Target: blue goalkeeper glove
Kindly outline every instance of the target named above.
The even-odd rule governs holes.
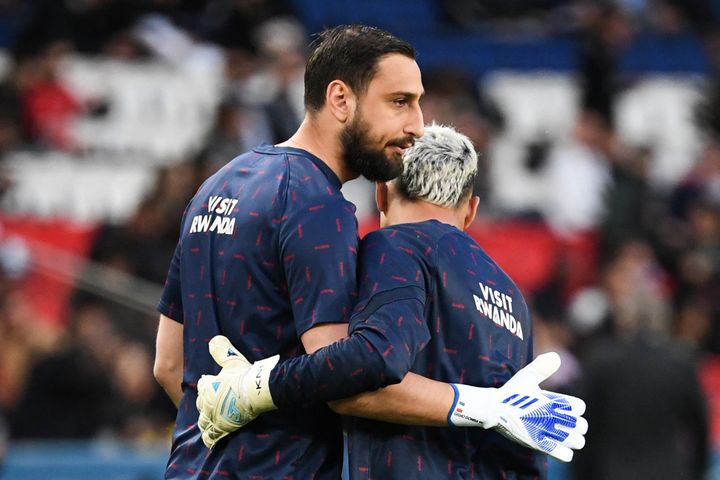
[[[509,439],[532,449],[538,450],[565,462],[569,462],[573,456],[573,450],[584,448],[588,422],[581,416],[585,410],[585,402],[576,397],[541,390],[539,384],[555,372],[560,367],[560,356],[553,351],[538,356],[535,360],[515,374],[506,384],[499,388],[481,388],[458,384],[452,385],[455,390],[455,401],[448,415],[449,423],[456,426],[479,427],[495,430]]]

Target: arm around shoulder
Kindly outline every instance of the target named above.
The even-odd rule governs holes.
[[[346,399],[330,402],[330,406],[336,413],[407,425],[440,426],[448,426],[448,413],[452,407],[455,395],[452,387],[448,384],[437,381],[412,373],[408,373],[399,384],[392,385],[372,392],[366,392]]]

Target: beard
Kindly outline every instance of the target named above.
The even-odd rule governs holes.
[[[383,147],[396,145],[402,147],[414,144],[414,136],[393,139],[379,149],[372,146],[368,126],[358,111],[352,122],[345,127],[341,134],[342,156],[345,166],[355,173],[363,176],[372,182],[389,181],[399,176],[403,170],[402,155],[392,151],[388,156]]]

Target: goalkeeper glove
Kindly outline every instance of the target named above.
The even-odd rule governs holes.
[[[573,449],[581,449],[585,443],[584,435],[588,428],[588,422],[581,416],[585,410],[585,402],[578,398],[553,392],[541,390],[539,384],[555,372],[560,367],[560,356],[553,351],[538,356],[534,361],[519,371],[500,388],[482,388],[459,384],[452,384],[455,391],[455,401],[449,413],[448,420],[450,424],[457,426],[481,427],[495,430],[511,440],[530,448],[541,451],[564,462],[569,462],[573,456]]]
[[[219,440],[248,423],[264,412],[276,409],[269,390],[269,374],[279,360],[279,354],[250,364],[226,337],[218,335],[212,338],[209,344],[209,351],[216,363],[223,367],[218,375],[203,375],[197,383],[198,394],[196,404],[199,414],[198,425],[202,433],[202,439],[207,448],[212,448]]]

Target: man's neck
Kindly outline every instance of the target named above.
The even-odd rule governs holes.
[[[342,146],[336,132],[330,129],[322,128],[320,120],[312,118],[307,114],[299,128],[288,140],[277,145],[278,146],[297,148],[304,150],[312,154],[327,164],[330,169],[335,173],[342,183],[357,178],[357,174],[349,171],[345,168],[341,155]]]
[[[442,207],[421,200],[419,201],[407,201],[394,210],[399,214],[387,218],[388,225],[392,225],[406,223],[417,223],[431,220],[435,220],[455,227],[462,231],[463,227],[462,223],[457,214],[454,210],[448,208]]]

